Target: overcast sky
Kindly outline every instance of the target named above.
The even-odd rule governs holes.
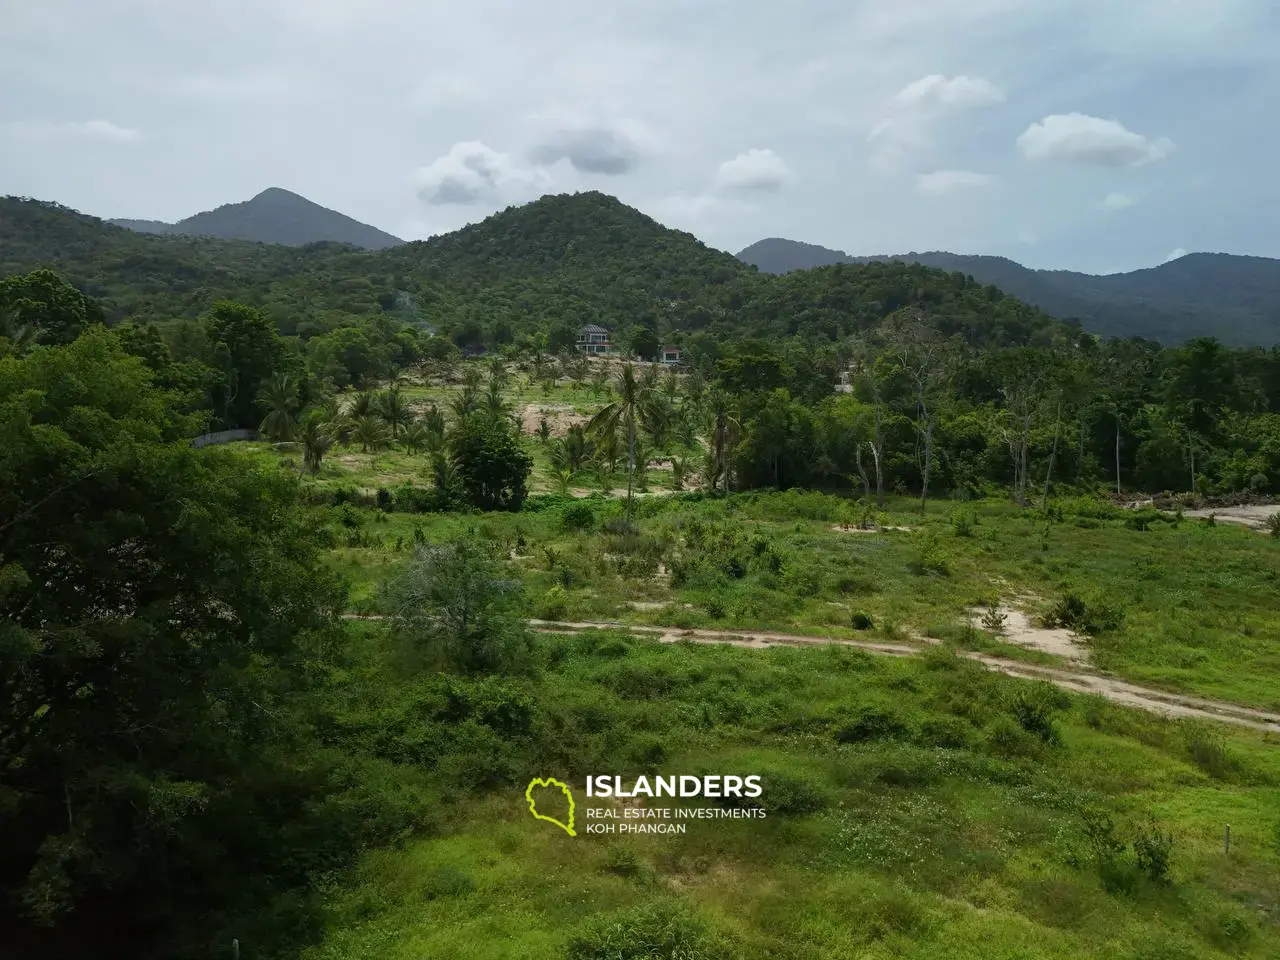
[[[0,192],[54,200],[95,215],[175,220],[279,185],[409,240],[447,231],[543,193],[598,189],[731,252],[765,236],[782,236],[863,254],[935,250],[1006,255],[1032,266],[1107,272],[1155,265],[1179,251],[1219,251],[1279,257],[1280,4],[1265,0],[587,0],[0,0]]]

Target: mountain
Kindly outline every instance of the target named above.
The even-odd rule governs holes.
[[[375,324],[383,316],[443,332],[462,347],[497,347],[544,333],[553,347],[571,343],[582,323],[599,323],[627,338],[638,324],[648,326],[662,338],[678,333],[714,344],[743,335],[777,339],[798,335],[827,342],[870,329],[903,307],[926,311],[943,332],[961,334],[974,344],[1042,344],[1075,334],[1042,312],[968,278],[912,264],[876,263],[769,276],[598,191],[551,196],[507,209],[453,233],[372,252],[330,243],[289,246],[183,235],[150,235],[131,231],[52,203],[16,198],[0,198],[0,276],[50,267],[100,302],[108,320],[170,321],[198,317],[217,299],[235,299],[262,309],[284,334],[309,339],[339,327]]]
[[[318,242],[335,242],[372,250],[383,249],[404,243],[400,239],[335,211],[325,208],[289,191],[274,187],[263,191],[248,201],[223,205],[213,210],[197,214],[173,224],[147,220],[116,219],[107,222],[143,233],[200,236],[224,239],[236,239],[295,246]]]
[[[1224,254],[1190,254],[1157,267],[1125,273],[1099,276],[1067,271],[1032,270],[1004,257],[959,255],[945,252],[908,253],[890,256],[856,257],[823,247],[774,237],[754,243],[736,256],[765,273],[778,274],[837,264],[904,261],[968,275],[983,284],[990,284],[1060,319],[1078,319],[1086,329],[1124,337],[1137,336],[1170,344],[1198,336],[1213,336],[1230,345],[1280,344],[1280,260]]]

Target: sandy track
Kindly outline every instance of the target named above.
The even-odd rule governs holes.
[[[1073,692],[1099,695],[1114,702],[1174,718],[1194,718],[1224,722],[1280,735],[1280,715],[1227,702],[1156,690],[1093,673],[1067,670],[1014,661],[972,651],[958,651],[959,656],[978,662],[987,668],[1017,678],[1045,681]],[[562,622],[531,620],[529,625],[542,633],[570,633],[593,629],[612,629],[653,636],[663,643],[688,642],[734,645],[757,649],[788,645],[795,646],[841,645],[881,655],[910,656],[919,654],[925,646],[897,643],[840,639],[770,632],[667,628],[643,626],[613,622]]]

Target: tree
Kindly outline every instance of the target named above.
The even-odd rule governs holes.
[[[481,510],[503,510],[518,511],[526,495],[527,479],[532,469],[532,459],[523,450],[519,438],[508,423],[490,420],[478,414],[462,419],[447,439],[461,488],[470,502]]]
[[[0,279],[0,317],[10,331],[22,331],[22,339],[28,346],[36,340],[48,344],[68,344],[90,325],[104,323],[101,307],[51,270],[40,269],[27,274]],[[0,335],[15,339],[4,329],[0,329]]]
[[[505,672],[520,668],[527,660],[532,645],[519,613],[520,581],[501,569],[483,544],[470,536],[445,543],[418,546],[404,573],[395,580],[387,592],[394,624],[417,643],[431,658],[467,672]]]
[[[661,342],[657,334],[651,328],[641,325],[632,326],[627,338],[627,342],[631,352],[641,360],[650,361],[655,359],[661,347]]]
[[[627,445],[627,482],[626,519],[627,527],[631,526],[634,476],[636,464],[636,438],[640,420],[644,416],[651,399],[651,392],[637,376],[635,367],[628,362],[619,372],[615,384],[616,398],[595,414],[589,422],[587,431],[595,437],[616,433],[620,429],[625,433]]]
[[[223,382],[216,388],[215,409],[221,408],[228,428],[256,427],[259,422],[255,407],[260,390],[273,374],[284,371],[284,344],[262,312],[244,305],[227,301],[216,302],[205,320],[206,331],[215,351],[216,364],[223,374]]]
[[[276,442],[295,440],[298,426],[295,415],[298,401],[298,393],[296,381],[290,374],[280,373],[273,375],[260,392],[259,403],[267,408],[267,413],[258,428],[261,434]]]
[[[313,475],[318,473],[323,459],[335,441],[335,434],[332,421],[327,420],[322,411],[311,410],[302,418],[298,438],[302,445],[304,469]]]
[[[886,335],[894,357],[910,382],[916,415],[916,423],[922,444],[920,513],[925,513],[934,452],[933,441],[937,419],[936,395],[951,373],[948,344],[941,339],[935,327],[929,325],[921,315],[910,312],[899,312],[886,323]]]
[[[388,427],[380,418],[370,415],[353,418],[352,439],[361,446],[362,453],[375,453],[385,449],[391,443],[391,435]]]
[[[705,480],[713,491],[719,488],[727,494],[731,488],[733,477],[732,452],[737,443],[741,427],[728,394],[721,390],[712,390],[708,404],[710,424],[706,475]]]
[[[393,440],[398,439],[400,433],[413,419],[413,413],[405,401],[402,392],[397,386],[377,394],[375,405],[378,414],[390,428]]]
[[[126,955],[161,940],[172,956],[175,923],[218,915],[233,896],[262,897],[261,870],[278,886],[297,873],[282,860],[282,816],[310,803],[312,790],[281,756],[284,705],[302,675],[293,667],[336,624],[344,594],[322,564],[316,527],[297,507],[296,479],[278,470],[261,469],[227,448],[194,449],[189,441],[198,421],[175,410],[141,359],[127,355],[107,329],[88,329],[69,346],[36,348],[26,358],[0,358],[0,797],[0,924],[7,942],[44,944],[33,956]],[[222,882],[227,875],[245,878],[236,890]]]

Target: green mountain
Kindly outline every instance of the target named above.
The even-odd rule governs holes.
[[[53,204],[12,198],[0,201],[0,273],[12,274],[49,266],[101,301],[109,319],[159,320],[200,315],[215,299],[235,299],[263,309],[284,333],[308,336],[391,311],[450,335],[459,346],[498,346],[537,332],[556,333],[561,342],[583,323],[597,322],[625,336],[641,325],[661,336],[706,334],[713,339],[745,334],[771,337],[797,335],[829,341],[868,328],[899,308],[912,307],[976,342],[1030,342],[1057,327],[1043,312],[966,278],[915,265],[874,263],[770,277],[682,232],[669,229],[610,196],[591,192],[552,196],[506,210],[453,233],[373,252],[330,243],[290,246],[177,235],[149,235],[128,230]]]
[[[1153,268],[1112,275],[1094,275],[1065,271],[1033,270],[1003,257],[958,255],[944,252],[910,253],[890,256],[856,257],[824,247],[771,237],[753,244],[736,255],[765,273],[780,274],[830,265],[894,261],[912,262],[969,275],[984,284],[990,284],[1061,319],[1078,319],[1086,329],[1114,336],[1136,336],[1168,343],[1181,342],[1196,336],[1214,336],[1230,345],[1280,344],[1280,260],[1223,254],[1191,254]]]
[[[224,205],[171,224],[158,221],[122,219],[110,220],[112,224],[145,233],[199,236],[289,245],[303,245],[316,242],[330,242],[348,244],[364,249],[377,250],[401,244],[403,240],[317,204],[289,191],[278,188],[269,188],[247,201]]]

